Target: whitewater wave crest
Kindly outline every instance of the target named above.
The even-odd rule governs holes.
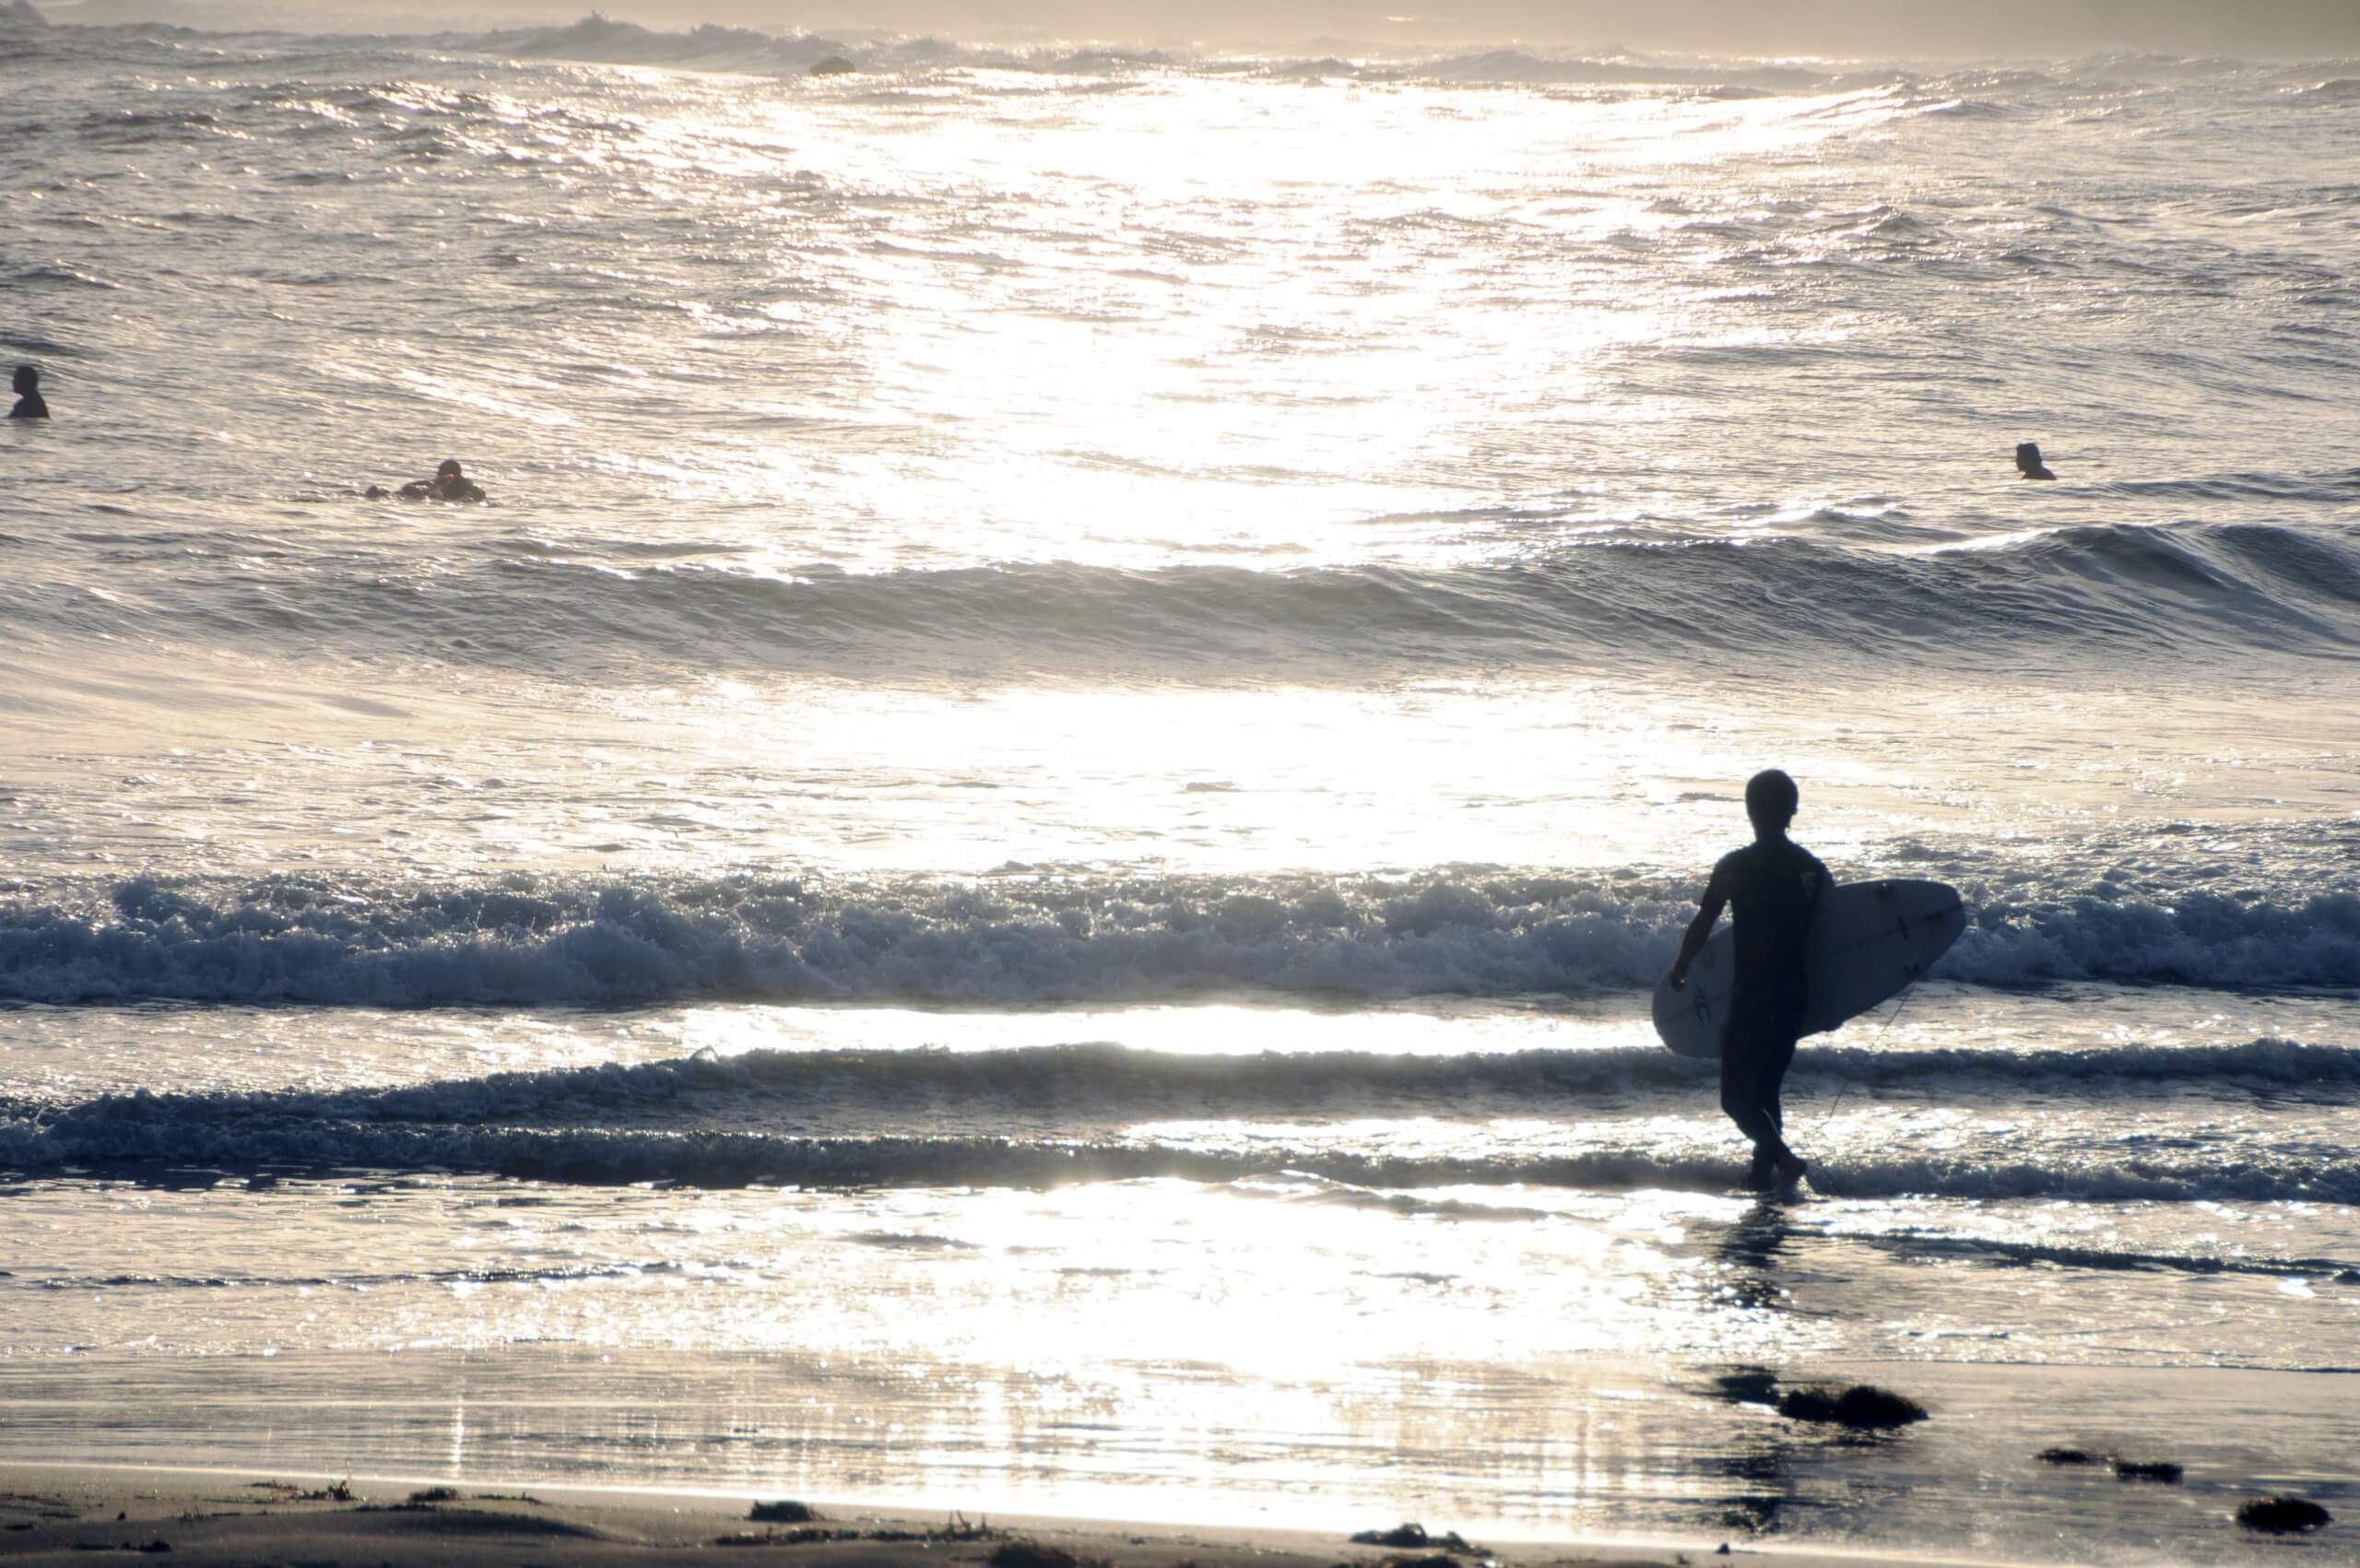
[[[1396,877],[1034,875],[850,881],[761,875],[620,880],[509,876],[486,884],[403,885],[282,876],[249,882],[174,882],[144,877],[0,905],[0,998],[58,1004],[141,999],[407,1007],[459,1004],[595,1005],[688,1000],[926,1001],[1013,1005],[1169,998],[1240,992],[1325,998],[1479,996],[1651,988],[1693,913],[1693,885],[1685,878],[1445,867]],[[2331,892],[2290,904],[2203,891],[2168,902],[2098,897],[1972,897],[1968,929],[1934,973],[1982,984],[2093,979],[2253,988],[2360,986],[2360,894]]]
[[[1374,1153],[1279,1134],[1206,1141],[1138,1126],[1064,1137],[774,1131],[822,1099],[856,1125],[890,1102],[903,1115],[923,1115],[929,1098],[962,1106],[1055,1099],[1068,1114],[1091,1099],[1152,1113],[1172,1096],[1215,1114],[1242,1098],[1264,1113],[1369,1104],[1370,1085],[1465,1095],[1473,1086],[1514,1087],[1527,1113],[1584,1118],[1582,1085],[1626,1088],[1679,1073],[1669,1058],[1610,1052],[1413,1061],[1362,1056],[1169,1059],[1103,1050],[1015,1053],[714,1056],[380,1089],[103,1097],[69,1106],[0,1106],[0,1167],[19,1171],[132,1167],[252,1173],[289,1171],[460,1172],[584,1184],[665,1182],[705,1186],[1049,1185],[1081,1180],[1315,1181],[1396,1204],[1402,1190],[1456,1186],[1725,1190],[1733,1174],[1724,1151],[1584,1119],[1584,1146],[1561,1152]],[[2360,1202],[2360,1159],[2330,1148],[2279,1151],[2267,1161],[2160,1146],[2094,1159],[2077,1145],[2013,1145],[2005,1161],[1975,1150],[1890,1150],[1821,1163],[1812,1185],[1830,1197]],[[2020,1079],[2017,1089],[2044,1093],[2062,1083],[2102,1091],[2143,1079],[2218,1089],[2224,1077],[2271,1087],[2293,1079],[2346,1096],[2360,1080],[2360,1051],[2267,1040],[2212,1050],[2101,1051],[1972,1062],[1965,1070]],[[1805,1070],[1847,1069],[1890,1084],[1962,1071],[1955,1054],[1847,1052]]]

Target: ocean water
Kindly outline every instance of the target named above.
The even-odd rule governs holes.
[[[1884,1546],[2064,1562],[2350,1560],[2351,1527],[2264,1547],[2226,1522],[2240,1499],[2292,1489],[2360,1520],[2360,65],[2121,57],[1973,66],[1574,59],[1244,60],[640,30],[596,21],[553,32],[373,40],[124,28],[0,31],[0,357],[40,363],[53,421],[0,427],[0,1456],[596,1481],[1146,1517]],[[1798,834],[1843,878],[1940,877],[1966,896],[1966,935],[1905,1002],[1805,1044],[1788,1097],[1809,1200],[1755,1203],[1709,1076],[1655,1045],[1645,1008],[1713,858],[1742,840],[1741,779],[1776,763],[1802,783]],[[1892,1439],[1842,1440],[1762,1404],[1764,1377],[1894,1386],[1933,1418]],[[360,499],[457,455],[493,503],[442,509]],[[2058,1444],[2185,1464],[2176,1488],[2036,1463]],[[2017,481],[2010,450],[2031,438],[2060,482]]]

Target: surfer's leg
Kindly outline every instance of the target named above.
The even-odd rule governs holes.
[[[1782,1080],[1796,1055],[1800,1014],[1791,1022],[1782,1021],[1774,1038],[1767,1042],[1762,1062],[1762,1090],[1766,1114],[1781,1137],[1764,1178],[1764,1186],[1789,1186],[1802,1176],[1809,1166],[1783,1142]]]
[[[1765,1039],[1758,1020],[1740,1015],[1730,1020],[1724,1031],[1721,1076],[1721,1106],[1740,1132],[1755,1145],[1753,1166],[1748,1181],[1766,1180],[1772,1169],[1790,1157],[1772,1108],[1776,1102],[1777,1073],[1784,1071],[1775,1034]]]
[[[1783,1137],[1782,1084],[1796,1055],[1798,1042],[1795,1032],[1782,1027],[1764,1052],[1762,1067],[1763,1097],[1764,1108],[1774,1128]]]

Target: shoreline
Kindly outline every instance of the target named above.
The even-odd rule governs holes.
[[[1206,1568],[1251,1561],[1260,1568],[1537,1568],[1580,1562],[1604,1568],[1676,1568],[1714,1561],[1759,1560],[1788,1568],[2003,1568],[1997,1561],[1698,1539],[1526,1539],[1452,1542],[1448,1521],[1434,1522],[1426,1543],[1353,1543],[1354,1530],[1392,1531],[1403,1522],[1366,1520],[1329,1531],[1017,1514],[984,1516],[949,1503],[936,1510],[808,1503],[808,1518],[753,1519],[754,1503],[784,1501],[744,1493],[490,1481],[463,1486],[419,1478],[344,1477],[254,1469],[13,1462],[0,1465],[0,1564],[89,1563],[92,1552],[124,1552],[206,1565],[298,1562],[314,1568],[403,1563],[448,1568],[659,1563],[710,1550],[730,1564],[797,1564],[816,1568],[900,1568],[913,1564],[997,1564],[1003,1568]]]

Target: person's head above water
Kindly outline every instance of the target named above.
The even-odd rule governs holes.
[[[15,370],[13,380],[13,391],[21,395],[30,395],[38,391],[39,378],[38,367],[30,364],[22,364]]]
[[[2022,477],[2036,479],[2054,479],[2056,476],[2045,466],[2038,443],[2025,441],[2015,447],[2015,462]]]
[[[483,490],[466,476],[459,461],[454,457],[440,464],[431,481],[420,481],[425,494],[419,498],[447,501],[480,502],[486,500]]]
[[[1799,808],[1799,789],[1791,777],[1782,770],[1772,768],[1755,773],[1745,786],[1745,808],[1759,838],[1782,836]]]

